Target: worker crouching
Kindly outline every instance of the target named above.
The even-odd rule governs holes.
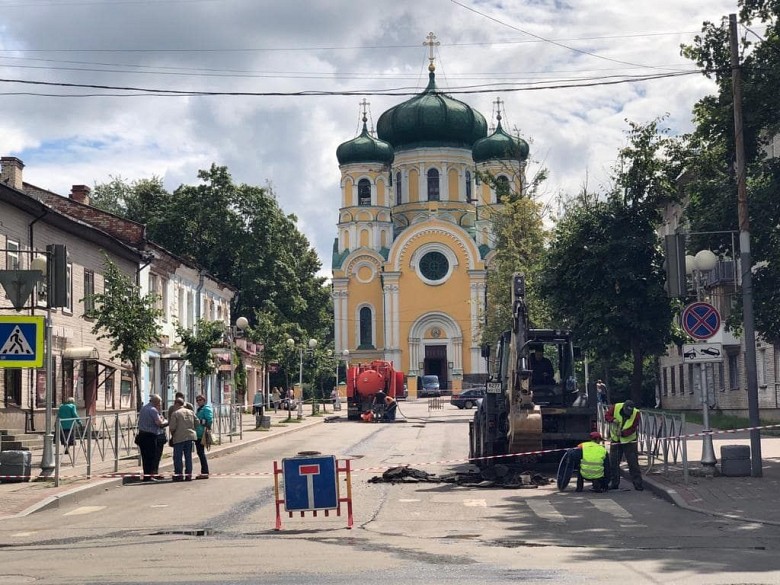
[[[610,462],[606,448],[603,445],[603,436],[598,432],[591,432],[589,441],[581,443],[576,449],[580,453],[575,453],[575,457],[579,456],[579,462],[576,491],[579,492],[583,491],[585,479],[592,482],[592,491],[597,492],[607,492],[610,475]]]

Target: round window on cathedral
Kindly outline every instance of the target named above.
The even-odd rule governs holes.
[[[449,262],[445,255],[437,251],[432,251],[427,253],[421,258],[419,266],[421,275],[426,279],[430,281],[440,281],[448,274],[449,268]]]

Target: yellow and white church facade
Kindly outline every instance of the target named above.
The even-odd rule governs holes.
[[[443,93],[436,86],[434,61],[431,55],[428,86],[422,93],[385,111],[377,121],[377,138],[368,131],[364,104],[362,134],[338,146],[337,156],[341,173],[341,205],[332,259],[336,354],[348,355],[351,362],[367,362],[377,359],[393,361],[395,369],[409,375],[409,392],[414,394],[416,376],[437,374],[442,388],[458,390],[465,384],[485,381],[486,363],[481,356],[481,325],[484,319],[487,271],[494,253],[493,216],[501,204],[495,187],[510,186],[515,193],[522,193],[529,144],[504,132],[499,111],[497,127],[489,136],[485,117],[470,106]]]

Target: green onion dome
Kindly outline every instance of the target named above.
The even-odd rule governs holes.
[[[472,157],[475,163],[485,162],[491,160],[514,160],[523,161],[527,160],[529,152],[529,146],[527,142],[521,138],[516,138],[511,136],[504,131],[501,125],[501,117],[499,113],[497,117],[498,121],[496,130],[493,134],[474,143],[472,150]]]
[[[484,117],[465,103],[447,96],[436,89],[434,70],[429,71],[429,84],[423,92],[407,101],[393,107],[382,114],[377,122],[377,133],[380,139],[387,141],[397,150],[419,147],[451,147],[470,148],[473,143],[487,135],[487,125]]]
[[[365,163],[376,162],[389,165],[394,161],[394,152],[392,146],[383,140],[374,138],[368,131],[366,123],[367,119],[364,114],[363,121],[363,129],[360,135],[353,139],[343,143],[338,146],[336,153],[339,164],[342,165],[353,163]]]

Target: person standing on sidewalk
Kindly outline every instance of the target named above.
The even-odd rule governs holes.
[[[272,403],[275,413],[277,412],[280,404],[281,398],[280,392],[278,387],[274,387],[272,393]]]
[[[200,473],[195,479],[209,479],[209,468],[206,453],[206,449],[202,442],[203,436],[208,428],[210,432],[213,422],[213,408],[207,403],[204,395],[198,395],[196,398],[197,410],[195,415],[196,421],[196,439],[195,444],[200,466]]]
[[[196,423],[194,413],[185,407],[185,399],[181,397],[175,400],[169,423],[173,452],[174,474],[173,481],[192,481],[192,449],[196,436]]]
[[[620,464],[624,456],[627,462],[631,479],[636,490],[643,491],[643,482],[638,460],[638,428],[641,418],[640,412],[631,400],[626,400],[625,402],[617,403],[609,407],[605,415],[605,420],[610,423],[610,464],[611,478],[609,489],[618,489],[620,482]]]
[[[69,447],[74,445],[75,440],[73,427],[79,425],[81,421],[76,408],[74,397],[67,397],[58,408],[57,417],[60,428],[60,442],[65,446],[64,453],[69,454]]]
[[[159,465],[166,440],[165,429],[169,424],[160,412],[162,403],[160,395],[151,394],[148,403],[141,408],[138,417],[138,431],[136,437],[136,443],[139,447],[141,454],[143,470],[143,482],[158,481]]]

